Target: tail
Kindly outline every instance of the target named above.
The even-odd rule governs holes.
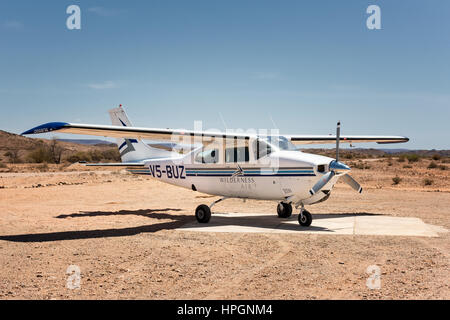
[[[122,162],[130,163],[155,158],[163,158],[172,157],[177,154],[169,151],[153,148],[148,145],[139,139],[132,139],[116,138],[117,143],[121,157]],[[124,109],[121,107],[120,107],[109,110],[110,117],[113,125],[120,126],[132,126],[130,121],[127,116]]]

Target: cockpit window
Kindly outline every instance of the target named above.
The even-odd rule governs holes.
[[[281,150],[297,150],[296,148],[286,137],[282,136],[267,136],[265,140],[273,146]]]
[[[266,142],[259,139],[258,139],[254,141],[253,149],[255,154],[255,158],[258,159],[259,159],[271,153],[272,151],[270,144],[266,143]]]
[[[297,149],[288,139],[282,136],[267,136],[265,137],[261,137],[254,141],[253,149],[255,153],[255,158],[258,159],[265,156],[278,149],[281,150],[289,150],[293,151]]]

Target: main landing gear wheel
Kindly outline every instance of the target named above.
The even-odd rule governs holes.
[[[200,205],[196,208],[195,213],[196,218],[199,223],[207,223],[210,221],[211,215],[211,211],[209,206],[203,204],[201,205]]]
[[[310,226],[312,222],[312,215],[306,210],[302,210],[298,216],[298,220],[300,225],[306,227]]]
[[[277,209],[278,217],[281,218],[289,218],[292,214],[292,208],[291,204],[283,203],[285,202],[281,202],[277,205]]]

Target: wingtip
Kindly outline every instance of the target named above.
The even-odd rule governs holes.
[[[24,132],[20,135],[27,135],[44,133],[59,130],[64,127],[70,125],[69,123],[63,122],[50,122],[52,123],[48,123],[35,127]]]

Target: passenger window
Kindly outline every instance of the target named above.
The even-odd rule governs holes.
[[[229,148],[224,151],[226,151],[225,156],[225,160],[227,163],[238,162],[248,162],[249,160],[249,149],[247,146],[245,147]]]
[[[195,162],[200,163],[206,163],[204,164],[213,163],[217,163],[219,160],[219,153],[218,149],[210,149],[198,153],[195,158]]]

